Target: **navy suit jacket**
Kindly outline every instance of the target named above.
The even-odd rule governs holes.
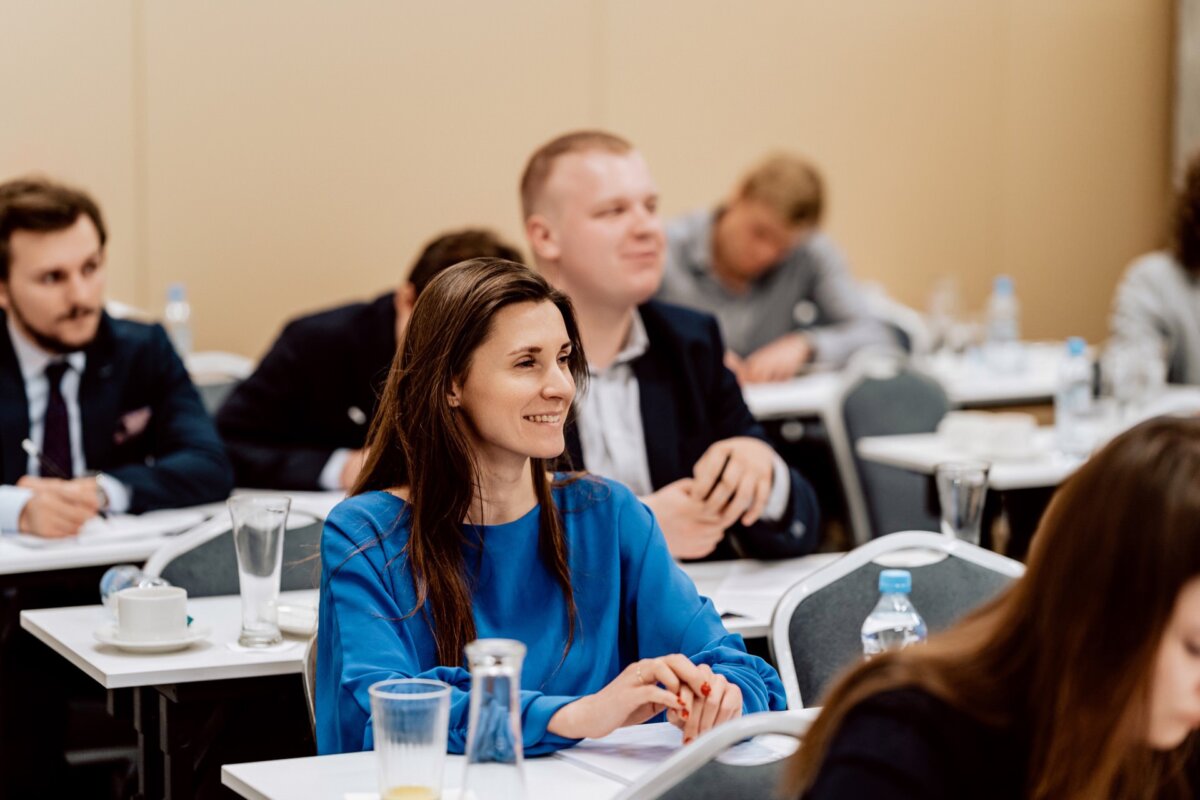
[[[336,448],[362,448],[396,349],[394,293],[388,293],[369,303],[355,303],[299,318],[287,324],[253,374],[236,388],[217,413],[217,427],[232,458],[238,485],[279,489],[318,490],[320,473]]]
[[[224,500],[233,488],[231,467],[220,441],[183,364],[161,326],[113,319],[104,313],[94,341],[84,349],[86,362],[79,389],[83,454],[88,469],[103,471],[130,488],[130,513]],[[27,472],[27,456],[20,444],[29,434],[28,404],[21,370],[9,336],[4,313],[0,313],[0,454],[3,483],[11,485]]]
[[[653,300],[638,308],[650,342],[647,351],[632,364],[639,387],[640,404],[651,482],[656,490],[678,479],[691,476],[694,465],[713,443],[734,436],[750,436],[767,441],[765,433],[749,411],[734,375],[724,366],[724,346],[715,317],[708,314]],[[819,525],[818,506],[813,488],[796,470],[790,469],[791,487],[788,511],[778,523],[759,522],[749,527],[734,525],[710,558],[729,558],[739,555],[758,558],[784,558],[812,553],[818,543]],[[568,451],[573,467],[586,469],[577,431],[572,424],[567,429]]]

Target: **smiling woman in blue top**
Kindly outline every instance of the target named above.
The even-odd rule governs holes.
[[[742,713],[784,708],[783,687],[771,666],[746,653],[740,636],[727,634],[716,611],[672,560],[654,517],[625,486],[592,476],[547,474],[546,465],[564,450],[563,426],[587,369],[572,308],[566,297],[524,266],[496,259],[474,259],[451,268],[433,280],[419,299],[386,386],[369,439],[370,455],[351,497],[333,511],[324,528],[316,698],[317,738],[321,754],[371,748],[368,688],[375,681],[412,675],[439,679],[453,685],[449,750],[462,753],[466,740],[469,680],[462,647],[476,637],[520,639],[529,647],[522,674],[521,712],[526,753],[543,753],[665,714],[687,740]]]

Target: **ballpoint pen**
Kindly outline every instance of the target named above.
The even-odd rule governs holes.
[[[29,455],[35,458],[41,466],[43,472],[53,477],[64,480],[72,480],[62,469],[42,453],[38,447],[29,438],[25,438],[21,444],[23,450]],[[106,509],[101,508],[98,511],[100,518],[107,519],[109,515]]]

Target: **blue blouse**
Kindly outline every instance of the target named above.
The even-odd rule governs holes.
[[[692,581],[674,562],[652,513],[624,485],[588,476],[552,491],[563,518],[578,619],[574,642],[563,660],[568,625],[563,594],[538,554],[539,508],[508,524],[478,527],[484,551],[468,553],[467,565],[480,564],[473,588],[473,610],[478,637],[516,638],[528,647],[521,675],[520,705],[525,753],[535,755],[567,747],[577,742],[547,732],[548,721],[560,707],[603,688],[633,660],[679,652],[723,675],[741,688],[745,713],[786,708],[785,692],[776,671],[761,659],[747,654],[741,636],[728,634],[710,600],[699,596]],[[403,550],[409,531],[409,505],[388,492],[372,492],[347,499],[336,507],[326,521],[322,541],[322,569],[316,686],[316,734],[320,754],[365,750],[373,746],[368,689],[374,682],[399,677],[430,677],[452,685],[448,751],[462,754],[467,737],[470,673],[465,666],[439,667],[433,634],[424,614],[411,615],[415,594]]]

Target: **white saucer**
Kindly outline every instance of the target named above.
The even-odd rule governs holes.
[[[300,637],[310,637],[316,632],[318,621],[317,610],[314,606],[304,605],[281,604],[277,607],[279,628],[283,633]]]
[[[104,644],[111,645],[125,651],[139,653],[161,653],[181,650],[212,635],[210,627],[193,623],[187,630],[185,636],[178,638],[164,640],[144,641],[131,641],[120,638],[118,626],[114,625],[107,625],[93,632],[94,638]]]

